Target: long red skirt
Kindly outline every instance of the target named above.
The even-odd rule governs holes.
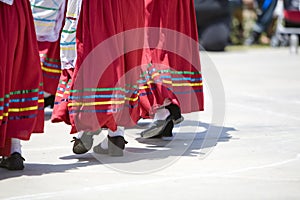
[[[62,70],[61,70],[60,49],[60,36],[56,42],[38,41],[38,45],[41,62],[43,77],[44,91],[53,95],[56,94]],[[62,23],[60,34],[61,36],[62,28],[63,30],[63,25],[65,21],[65,16],[64,18],[61,23]],[[65,12],[66,14],[66,10],[65,8]]]
[[[61,73],[60,49],[60,42],[59,40],[55,42],[38,42],[38,45],[41,62],[43,75],[44,91],[51,94],[56,94],[56,92]]]
[[[71,69],[63,69],[60,74],[60,76],[57,87],[56,86],[55,97],[55,101],[53,110],[51,118],[52,123],[64,122],[69,125],[71,124],[69,115],[68,102],[70,94],[70,90],[73,76],[74,72],[74,68],[69,68]],[[73,13],[73,6],[77,3],[71,4],[66,3],[65,16],[64,21],[67,21],[72,24],[76,24],[77,18],[77,14],[76,17]],[[60,49],[59,40],[58,45],[58,49]],[[65,27],[63,25],[62,30],[63,32]],[[72,51],[71,48],[67,51]],[[45,75],[44,73],[44,77],[45,79]],[[68,30],[65,30],[66,31],[68,32]],[[60,52],[57,53],[60,54]],[[67,7],[70,6],[72,7]]]
[[[142,111],[152,110],[150,107],[162,105],[167,98],[171,102],[180,106],[182,113],[186,113],[203,110],[204,105],[203,98],[203,90],[198,45],[198,38],[195,13],[194,4],[194,0],[146,0],[146,21],[145,26],[148,27],[147,38],[149,47],[145,54],[150,61],[147,70],[143,75],[145,78],[145,88],[141,94]],[[142,116],[146,116],[148,113],[142,113]]]
[[[0,20],[1,24],[0,37],[0,53],[1,57],[0,62],[0,143],[0,155],[10,156],[11,138],[17,138],[23,140],[29,140],[33,132],[39,133],[43,132],[44,121],[43,104],[43,99],[42,76],[36,36],[29,1],[27,0],[18,0],[11,6],[0,2]]]
[[[104,0],[88,0],[83,2],[81,14],[77,32],[77,46],[78,56],[69,101],[69,113],[72,125],[78,130],[96,130],[102,127],[106,127],[114,131],[118,125],[123,126],[131,126],[135,124],[140,117],[140,113],[138,105],[138,100],[139,90],[137,82],[140,72],[135,72],[140,70],[135,67],[141,65],[142,53],[142,49],[129,52],[125,54],[126,50],[132,42],[128,35],[123,34],[126,31],[144,27],[144,1],[136,0],[124,1],[126,0],[114,0],[110,1]],[[143,34],[138,34],[133,40],[143,42]]]
[[[196,24],[193,1],[176,1],[172,0],[158,1],[146,1],[147,8],[144,1],[137,0],[133,1],[117,0],[110,1],[100,0],[83,1],[82,13],[77,32],[77,46],[78,56],[76,68],[73,76],[67,104],[70,122],[75,130],[95,130],[105,126],[115,131],[117,125],[124,126],[133,126],[141,117],[146,118],[150,115],[153,106],[160,105],[167,99],[180,106],[183,113],[203,110],[202,76],[201,76]],[[163,29],[166,28],[182,35],[178,37]],[[147,31],[144,27],[156,27],[158,31]],[[69,117],[60,117],[65,120]]]

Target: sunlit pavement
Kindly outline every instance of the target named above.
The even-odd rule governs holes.
[[[23,143],[23,155],[26,160],[25,171],[11,172],[0,168],[0,199],[102,199],[137,200],[146,199],[152,200],[159,199],[223,199],[300,199],[300,139],[299,135],[300,123],[300,55],[292,55],[287,48],[280,49],[260,48],[234,50],[221,53],[201,53],[205,85],[206,112],[184,115],[185,121],[174,129],[174,140],[165,140],[155,139],[147,140],[139,138],[139,133],[148,121],[141,122],[139,127],[126,130],[126,139],[130,142],[126,147],[125,156],[120,158],[114,158],[107,156],[96,156],[92,151],[80,156],[72,154],[72,135],[69,134],[70,128],[63,124],[51,124],[46,115],[46,124],[45,133],[40,135],[33,135],[31,141]],[[219,81],[217,71],[220,75],[224,88],[209,83],[213,80]],[[218,110],[214,102],[225,105],[225,119],[222,110]],[[107,132],[103,130],[103,134],[95,138],[95,146]],[[213,116],[221,118],[220,124],[214,124]],[[226,102],[222,98],[222,94],[225,90]],[[213,92],[219,92],[221,95],[214,95]],[[208,72],[215,67],[216,71]]]

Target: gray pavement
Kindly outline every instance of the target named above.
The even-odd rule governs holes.
[[[225,105],[226,113],[220,136],[216,130],[211,128],[220,124],[213,124],[213,114],[221,111],[214,109],[211,85],[205,84],[206,111],[185,115],[185,121],[174,130],[176,136],[172,141],[162,140],[143,140],[137,137],[142,128],[138,127],[133,129],[126,130],[126,138],[129,142],[124,157],[120,158],[113,158],[106,156],[96,156],[91,152],[80,156],[72,154],[70,141],[73,137],[68,134],[70,128],[63,124],[52,124],[47,120],[44,134],[34,135],[30,141],[23,143],[23,155],[26,159],[26,170],[18,172],[11,172],[0,168],[0,199],[113,199],[179,199],[300,199],[300,63],[300,55],[291,55],[286,48],[273,49],[269,48],[247,49],[234,50],[222,53],[215,53],[201,54],[203,69],[204,79],[218,78],[217,73],[212,77],[205,77],[210,69],[216,68],[221,77],[225,91],[226,99]],[[102,135],[95,138],[95,144],[102,139]],[[139,124],[145,126],[147,120]]]

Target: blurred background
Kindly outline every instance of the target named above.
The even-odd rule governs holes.
[[[199,39],[202,48],[208,51],[225,51],[226,49],[238,46],[271,46],[275,48],[283,46],[294,46],[299,44],[300,26],[300,0],[195,0],[195,5],[198,29]]]

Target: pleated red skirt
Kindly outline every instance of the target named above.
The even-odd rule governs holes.
[[[59,36],[58,40],[54,42],[48,42],[46,41],[42,42],[38,41],[38,45],[41,62],[43,77],[43,79],[44,91],[53,95],[56,94],[62,70],[61,70],[60,49],[60,36]],[[61,23],[62,23],[62,28],[61,26],[60,35],[63,27],[64,22],[65,24],[65,18],[64,18]],[[66,14],[66,10],[65,8],[65,12]]]
[[[143,111],[151,110],[152,106],[164,104],[166,99],[180,106],[182,113],[188,113],[196,111],[202,111],[204,108],[202,79],[200,62],[196,21],[194,5],[194,0],[146,0],[146,21],[145,26],[148,27],[147,36],[149,47],[145,54],[150,62],[147,71],[144,75],[148,87],[142,92],[146,95],[141,95],[141,101],[144,108]],[[146,112],[141,115],[147,115]]]
[[[38,45],[41,62],[42,69],[43,75],[44,91],[51,94],[56,94],[56,92],[61,73],[60,51],[60,40],[59,40],[55,42],[38,42]]]
[[[136,80],[140,73],[136,72],[135,67],[141,65],[142,54],[142,50],[136,50],[125,53],[128,47],[132,41],[123,33],[126,31],[144,27],[144,1],[136,0],[127,1],[123,0],[114,0],[110,1],[104,0],[91,0],[87,1],[83,1],[82,10],[77,31],[77,40],[78,57],[68,105],[69,109],[69,113],[72,125],[78,130],[96,130],[102,127],[106,127],[114,131],[118,125],[123,126],[131,126],[135,124],[140,117],[140,113],[138,105],[138,86]],[[134,38],[137,41],[143,41],[143,33]]]
[[[96,130],[102,127],[107,127],[114,131],[117,125],[126,127],[135,125],[140,118],[149,118],[154,106],[161,105],[167,99],[180,106],[183,113],[203,110],[203,98],[202,81],[197,36],[196,20],[193,1],[167,0],[162,1],[158,0],[147,1],[133,0],[128,1],[122,0],[90,0],[83,2],[82,11],[77,31],[77,50],[78,56],[77,63],[68,94],[67,107],[63,113],[68,113],[69,116],[57,116],[56,119],[65,119],[70,120],[74,130]],[[150,27],[155,28],[154,30],[145,29]]]
[[[17,138],[23,140],[29,140],[33,132],[39,133],[43,132],[44,121],[43,100],[42,76],[39,56],[36,36],[29,1],[27,0],[18,0],[11,6],[0,2],[0,20],[1,24],[0,37],[0,53],[1,57],[0,62],[0,135],[0,155],[8,156],[10,154],[11,138]]]

